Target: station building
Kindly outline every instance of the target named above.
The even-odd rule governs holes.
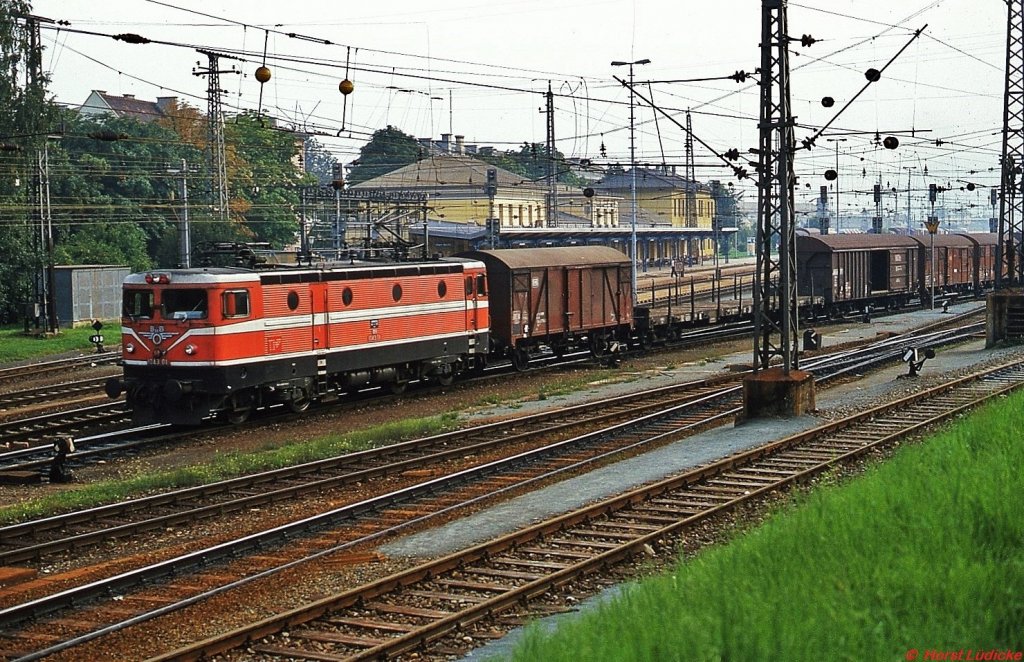
[[[430,142],[428,157],[347,189],[346,198],[365,196],[367,200],[406,200],[406,214],[414,217],[405,226],[410,241],[422,243],[425,237],[431,253],[449,255],[470,249],[586,245],[611,245],[629,256],[633,236],[632,174],[628,169],[611,173],[584,189],[557,183],[553,196],[545,180],[530,180],[475,157],[476,146],[465,146],[461,136],[443,135],[440,142]],[[676,261],[701,262],[714,256],[715,202],[707,185],[688,181],[665,169],[638,169],[636,175],[637,208],[635,232],[640,266],[663,266]],[[359,212],[349,218],[346,243],[356,246],[369,231],[370,220],[361,222]],[[735,232],[735,228],[718,227],[721,237]],[[693,201],[695,212],[687,215],[687,200]]]

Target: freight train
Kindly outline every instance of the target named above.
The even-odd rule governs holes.
[[[162,422],[195,425],[212,418],[241,423],[257,408],[279,404],[301,413],[314,401],[328,401],[372,385],[400,392],[412,381],[426,380],[448,385],[460,374],[481,369],[494,360],[508,359],[521,371],[541,349],[560,354],[585,349],[599,357],[629,342],[641,345],[673,337],[683,328],[708,324],[707,314],[679,315],[632,305],[629,258],[611,247],[583,246],[550,248],[474,251],[454,258],[298,266],[215,267],[159,270],[130,275],[123,284],[122,348],[123,376],[109,379],[106,390],[112,398],[124,393],[136,423]],[[870,307],[899,308],[931,294],[932,270],[930,237],[889,235],[808,235],[797,235],[798,291],[804,316],[837,315]],[[994,281],[996,234],[935,236],[935,293],[939,296],[977,294]]]
[[[629,261],[622,253],[605,246],[481,251],[463,257],[396,263],[368,263],[278,268],[216,267],[160,270],[130,275],[123,284],[122,347],[123,375],[107,381],[106,393],[113,398],[124,392],[136,423],[163,422],[194,425],[213,417],[241,423],[257,408],[280,403],[299,413],[315,400],[329,400],[368,386],[382,386],[399,393],[412,380],[431,380],[447,385],[461,373],[482,368],[493,358],[508,358],[521,370],[542,346],[561,353],[586,347],[598,355],[630,339],[632,312]]]
[[[899,309],[915,301],[945,300],[966,296],[977,296],[994,285],[997,264],[996,255],[998,237],[996,233],[916,235],[874,234],[838,234],[822,235],[798,232],[796,238],[798,294],[804,316],[835,316],[872,309]]]

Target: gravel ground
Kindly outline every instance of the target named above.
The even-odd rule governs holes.
[[[219,452],[252,450],[290,441],[311,438],[336,430],[377,424],[397,419],[458,411],[466,422],[482,422],[576,402],[724,372],[731,363],[749,362],[750,342],[745,340],[715,351],[720,358],[712,358],[710,348],[663,354],[628,361],[609,380],[604,372],[580,367],[524,374],[484,388],[457,385],[437,394],[404,397],[400,406],[367,404],[354,411],[330,411],[308,415],[293,423],[241,431],[199,431],[193,439],[166,452],[81,470],[78,477],[83,481],[123,476],[203,462]],[[176,616],[119,634],[53,659],[136,659],[228,629],[249,620],[283,610],[406,567],[408,559],[384,556],[376,562],[352,564],[350,559],[339,557],[282,574],[228,597],[215,598]],[[1008,354],[1013,350],[985,351],[977,342],[961,348],[940,352],[939,356],[926,364],[922,377],[916,381],[896,378],[907,370],[901,366],[819,393],[817,418],[833,418],[855,407],[872,404],[927,385],[939,372],[958,372]],[[152,551],[161,556],[238,532],[240,524],[236,517],[140,540],[85,555],[92,561],[118,557],[128,549],[144,555]],[[353,494],[320,496],[268,511],[246,513],[243,528],[257,528],[282,519],[325,509],[337,499],[349,500]],[[826,347],[879,332],[896,332],[897,322],[880,323],[836,329],[826,335]],[[52,490],[74,489],[74,485],[36,488],[0,487],[0,501],[27,499]],[[557,392],[566,381],[586,383],[586,388],[562,395],[540,397],[541,393]],[[922,313],[898,323],[905,327],[936,317],[933,313]],[[58,563],[51,570],[56,573],[68,570],[86,560],[81,557],[78,562]]]

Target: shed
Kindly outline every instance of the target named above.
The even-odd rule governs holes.
[[[55,298],[58,317],[62,324],[71,326],[96,319],[106,320],[121,319],[122,283],[131,271],[129,267],[117,265],[63,265],[55,267]]]

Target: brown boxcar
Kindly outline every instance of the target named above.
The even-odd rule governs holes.
[[[489,285],[490,335],[493,354],[512,358],[517,368],[525,368],[531,354],[544,344],[558,354],[577,348],[588,347],[596,354],[601,354],[612,342],[628,340],[632,322],[631,275],[628,258],[613,248],[597,246],[472,251],[460,256],[483,262],[487,268]]]
[[[796,237],[798,296],[812,298],[817,313],[838,314],[860,309],[867,305],[893,307],[905,305],[911,297],[918,294],[918,275],[917,265],[919,244],[908,237],[890,234],[813,235],[800,233]]]
[[[949,293],[973,293],[974,285],[974,258],[975,244],[963,235],[949,234],[935,234],[934,239],[934,290],[936,296]],[[920,244],[919,277],[922,300],[930,295],[932,287],[932,236],[925,233],[910,236]]]
[[[996,258],[999,234],[995,233],[975,233],[971,234],[959,233],[974,244],[974,252],[973,277],[975,294],[980,294],[984,289],[993,287],[995,280]]]

